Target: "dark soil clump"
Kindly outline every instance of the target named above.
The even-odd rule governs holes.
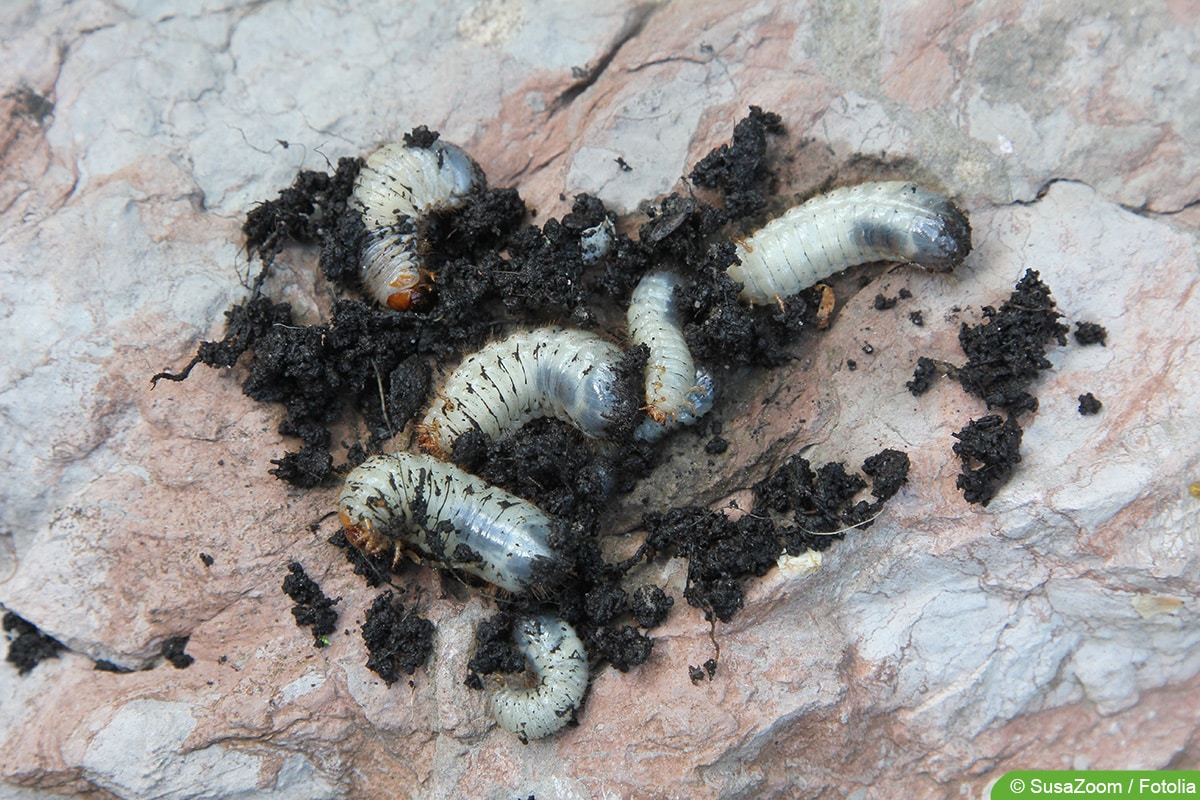
[[[1106,347],[1107,331],[1103,326],[1093,322],[1082,321],[1077,323],[1074,335],[1077,343],[1084,346],[1096,344]]]
[[[989,409],[999,407],[1016,414],[1037,410],[1037,400],[1027,390],[1041,371],[1052,367],[1045,356],[1047,344],[1053,341],[1066,346],[1067,326],[1062,323],[1049,289],[1041,280],[1037,271],[1028,270],[1018,283],[1009,299],[997,310],[990,306],[981,309],[987,322],[974,326],[962,324],[959,335],[960,344],[969,361],[953,375],[965,390],[983,399]]]
[[[986,506],[993,499],[998,489],[1007,483],[1020,460],[1020,446],[1023,433],[1014,416],[988,415],[980,419],[972,421],[964,428],[952,435],[959,440],[952,448],[963,462],[962,473],[956,478],[956,485],[963,493],[966,501]]]
[[[717,148],[702,159],[691,171],[690,176],[696,185],[720,190],[724,193],[726,210],[734,217],[744,217],[758,212],[766,206],[766,197],[763,188],[773,182],[774,176],[768,165],[767,156],[768,135],[781,135],[785,132],[780,115],[751,105],[749,115],[735,125],[732,142]]]
[[[957,381],[965,391],[983,399],[987,407],[1006,410],[1007,416],[992,414],[971,422],[953,436],[959,440],[952,448],[964,463],[956,484],[968,502],[987,505],[1010,478],[1020,460],[1021,427],[1017,416],[1038,410],[1038,400],[1029,390],[1041,372],[1052,366],[1045,353],[1050,344],[1066,345],[1069,328],[1062,322],[1049,288],[1035,270],[1027,270],[999,310],[987,305],[981,310],[986,320],[978,325],[961,324],[958,340],[968,360],[961,368],[920,356],[912,379],[906,385],[914,396],[925,393],[942,371]],[[1103,342],[1105,329],[1093,323],[1081,323],[1075,337],[1079,342]]]
[[[627,672],[634,666],[644,663],[650,656],[653,646],[653,639],[641,633],[634,626],[625,625],[618,627],[605,627],[596,629],[585,639],[589,652],[609,663],[621,672]]]
[[[1078,412],[1084,416],[1088,416],[1098,414],[1102,408],[1102,403],[1090,392],[1078,396],[1079,405]]]
[[[809,549],[824,551],[849,528],[867,527],[905,481],[910,463],[905,453],[887,449],[864,463],[864,472],[874,476],[873,501],[853,500],[868,485],[860,476],[848,474],[842,464],[830,463],[813,470],[807,459],[795,456],[754,488],[754,505],[750,512],[736,520],[704,508],[685,507],[647,514],[643,521],[648,532],[645,548],[652,554],[665,552],[689,559],[686,598],[691,605],[704,609],[707,617],[729,622],[744,602],[743,579],[767,574],[782,553],[797,554]],[[776,524],[775,515],[791,513],[791,524]]]
[[[328,646],[327,637],[335,631],[338,615],[333,607],[340,599],[329,599],[321,590],[318,584],[309,577],[299,563],[293,561],[288,565],[289,572],[282,584],[282,589],[296,604],[291,610],[298,626],[311,628],[315,646],[320,647]]]
[[[177,669],[183,669],[188,667],[196,660],[191,656],[185,653],[185,649],[189,640],[189,636],[175,636],[162,641],[161,653],[164,659]]]
[[[666,594],[663,589],[655,585],[649,584],[640,587],[634,592],[632,610],[634,616],[641,628],[650,629],[656,627],[665,621],[670,610],[674,603],[674,598]]]
[[[264,202],[249,212],[241,230],[245,236],[247,251],[255,253],[264,264],[269,264],[286,243],[319,244],[329,233],[329,223],[342,215],[363,161],[356,158],[341,158],[333,175],[314,171],[301,171],[290,187],[280,191],[278,198]]]
[[[481,676],[491,674],[511,674],[525,670],[525,658],[517,648],[513,640],[513,626],[516,621],[513,615],[501,612],[480,624],[476,631],[476,650],[468,665],[468,675],[464,685],[480,691],[484,685]]]
[[[389,685],[398,680],[400,673],[411,675],[426,663],[433,649],[434,626],[432,622],[411,611],[405,612],[402,604],[393,600],[393,593],[389,591],[378,596],[366,614],[366,619],[362,625],[362,635],[370,654],[366,666],[377,674]]]
[[[16,666],[19,674],[25,675],[32,671],[41,661],[51,658],[57,658],[60,651],[66,649],[64,645],[55,639],[43,633],[35,626],[12,612],[5,612],[2,625],[9,638],[9,645],[6,661]]]

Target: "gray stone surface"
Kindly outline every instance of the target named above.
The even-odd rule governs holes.
[[[1200,193],[1200,33],[1188,2],[1151,6],[978,3],[612,4],[483,0],[477,3],[258,4],[234,8],[214,3],[6,4],[0,18],[0,334],[7,345],[0,372],[0,601],[71,648],[24,677],[0,664],[0,797],[94,793],[125,798],[258,796],[819,797],[885,790],[889,796],[979,797],[1004,770],[1036,766],[1197,767],[1200,755],[1194,711],[1200,692],[1196,614],[1200,502],[1187,488],[1200,478],[1198,197]],[[589,190],[625,212],[669,189],[754,103],[784,116],[779,206],[824,184],[903,174],[954,194],[971,215],[977,249],[954,276],[868,269],[836,284],[842,304],[829,330],[802,339],[788,368],[728,376],[718,409],[731,449],[712,458],[687,434],[669,444],[674,458],[612,513],[613,548],[634,537],[642,508],[699,501],[723,508],[792,452],[855,465],[884,446],[906,449],[914,464],[909,483],[872,528],[835,545],[814,575],[783,569],[752,583],[743,612],[715,630],[722,661],[715,680],[693,686],[686,669],[714,655],[709,625],[683,602],[680,561],[645,568],[678,598],[649,662],[626,675],[599,669],[577,728],[526,748],[493,725],[485,696],[460,687],[472,630],[494,601],[447,596],[427,571],[412,580],[439,632],[430,666],[389,689],[365,668],[362,641],[339,632],[322,651],[294,623],[278,583],[294,557],[347,609],[364,609],[375,594],[327,552],[333,491],[290,492],[263,469],[287,445],[276,432],[279,411],[243,397],[238,372],[198,371],[188,383],[149,390],[148,375],[186,360],[197,339],[214,337],[248,267],[238,229],[246,211],[306,169],[366,151],[422,122],[471,149],[495,185],[515,185],[543,219],[563,213],[572,193]],[[1108,346],[1053,349],[1015,478],[986,509],[964,503],[949,434],[987,411],[947,381],[919,400],[903,390],[918,354],[958,361],[957,328],[1004,299],[1025,268],[1039,269],[1068,318],[1107,326]],[[312,316],[324,291],[310,250],[286,253],[270,289]],[[156,660],[163,639],[186,633],[196,664],[179,671]],[[873,309],[872,297],[907,287],[914,298],[886,312]],[[1090,390],[1105,403],[1099,416],[1080,417],[1075,397]],[[154,668],[126,675],[92,671],[92,659]]]

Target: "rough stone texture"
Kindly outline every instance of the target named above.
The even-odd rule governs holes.
[[[1198,767],[1199,631],[1196,615],[1200,502],[1187,489],[1200,475],[1200,342],[1196,199],[1200,191],[1200,34],[1189,2],[1148,7],[932,2],[647,4],[476,2],[361,3],[350,14],[330,6],[117,3],[51,8],[9,3],[0,13],[0,331],[8,344],[0,372],[0,602],[71,648],[25,677],[0,664],[0,777],[18,798],[90,792],[120,798],[386,796],[458,797],[836,797],[887,786],[887,796],[978,797],[1004,770],[1031,766]],[[870,530],[835,545],[812,577],[774,572],[752,584],[743,613],[715,630],[722,661],[713,681],[692,685],[686,668],[714,655],[709,625],[681,601],[682,564],[653,567],[679,601],[648,663],[627,674],[599,671],[577,728],[526,747],[493,726],[484,694],[461,689],[474,624],[491,612],[491,599],[447,593],[430,573],[415,572],[408,593],[438,626],[434,661],[390,690],[367,671],[360,637],[338,633],[322,651],[294,624],[279,583],[295,558],[343,608],[342,629],[354,631],[375,594],[329,552],[331,492],[291,493],[264,471],[282,447],[276,413],[242,396],[238,372],[198,371],[188,383],[149,390],[148,377],[217,333],[247,265],[237,230],[244,213],[305,167],[320,168],[425,122],[474,152],[495,185],[515,185],[545,219],[584,189],[625,211],[665,191],[755,103],[780,113],[788,126],[778,206],[826,182],[905,174],[955,194],[972,216],[977,250],[953,277],[867,269],[837,284],[844,303],[829,331],[800,338],[791,367],[729,376],[717,412],[731,447],[716,457],[686,433],[670,445],[676,457],[613,513],[612,531],[630,531],[644,508],[694,501],[724,505],[793,452],[855,465],[884,446],[905,449],[914,463],[909,483]],[[986,410],[946,380],[919,399],[903,389],[918,355],[958,360],[957,327],[1003,299],[1026,267],[1040,270],[1067,318],[1106,325],[1108,346],[1054,348],[1026,431],[1018,474],[986,509],[962,502],[950,434]],[[274,292],[312,314],[320,291],[312,252],[289,252]],[[187,634],[194,665],[179,671],[157,659],[163,640]],[[1099,416],[1080,417],[1075,397],[1090,390],[1105,403]],[[906,287],[914,297],[877,312],[871,299]],[[123,674],[92,671],[92,658],[149,670]]]

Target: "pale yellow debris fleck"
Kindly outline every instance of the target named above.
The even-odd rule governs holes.
[[[1148,619],[1159,614],[1172,614],[1179,610],[1185,603],[1180,598],[1141,594],[1134,597],[1131,601],[1134,608],[1141,617]]]
[[[783,577],[792,578],[806,577],[816,572],[820,567],[823,561],[822,553],[814,550],[808,550],[801,554],[794,556],[783,554],[777,559],[777,566]]]

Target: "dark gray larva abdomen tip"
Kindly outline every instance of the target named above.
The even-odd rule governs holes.
[[[971,228],[968,218],[953,202],[946,199],[936,207],[937,213],[926,220],[927,224],[918,226],[913,241],[918,245],[919,255],[913,260],[928,269],[941,272],[951,271],[963,262],[972,249]]]
[[[969,222],[964,213],[947,198],[913,184],[907,184],[900,194],[911,202],[901,207],[900,213],[881,213],[890,210],[885,207],[866,212],[857,220],[852,235],[854,245],[866,251],[892,254],[896,258],[904,258],[932,271],[947,272],[958,266],[971,250],[971,231]]]

